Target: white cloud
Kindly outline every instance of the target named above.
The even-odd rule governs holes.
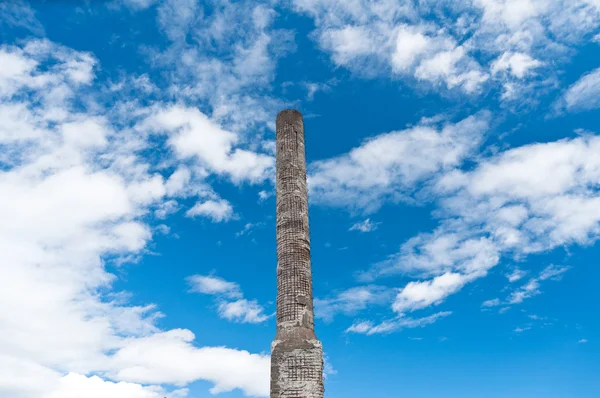
[[[578,341],[578,343],[583,344],[587,343],[589,341],[586,339],[582,339]]]
[[[84,396],[88,398],[103,398],[108,396],[116,398],[175,398],[187,396],[187,390],[183,389],[168,393],[161,388],[156,386],[143,386],[139,384],[123,382],[114,383],[109,381],[106,381],[97,376],[88,377],[74,373],[70,373],[60,379],[58,390],[43,397],[52,398],[78,398]]]
[[[523,327],[518,327],[514,329],[514,332],[519,333],[521,333],[532,329],[532,327],[530,326],[525,326]]]
[[[433,234],[421,234],[407,241],[399,252],[361,275],[362,279],[371,280],[375,277],[407,272],[420,277],[430,276],[434,279],[409,283],[399,295],[394,305],[398,312],[409,311],[440,303],[449,295],[458,292],[464,284],[486,275],[488,271],[499,263],[501,256],[511,256],[522,259],[529,254],[545,252],[559,246],[575,244],[586,245],[595,242],[600,236],[600,197],[600,164],[596,155],[600,147],[600,137],[593,135],[547,143],[527,145],[484,158],[470,172],[456,171],[446,172],[434,185],[433,193],[439,196],[440,209],[435,213],[441,217],[441,224]],[[539,286],[544,280],[558,277],[569,268],[549,266],[538,278],[534,278],[504,301],[489,300],[486,305],[515,304],[540,293]]]
[[[89,53],[77,52],[67,48],[55,45],[46,40],[34,40],[29,42],[23,47],[15,47],[3,46],[0,51],[0,59],[3,65],[2,72],[0,72],[0,97],[12,97],[18,90],[29,89],[38,90],[42,99],[49,105],[53,102],[60,102],[70,97],[78,86],[90,83],[94,76],[93,69],[96,61]],[[40,63],[46,61],[51,56],[60,61],[45,70],[38,68]],[[59,111],[59,109],[46,109],[50,111]],[[60,113],[53,116],[60,116]]]
[[[240,299],[232,302],[223,302],[219,304],[219,315],[223,318],[232,321],[243,323],[261,323],[267,320],[270,317],[264,314],[264,308],[255,300],[250,301],[245,299]]]
[[[380,223],[375,223],[373,222],[368,218],[364,220],[364,221],[353,224],[349,230],[352,231],[359,231],[364,233],[369,232],[371,232],[377,229]]]
[[[0,24],[11,26],[22,27],[27,29],[33,33],[40,36],[44,34],[44,28],[36,17],[35,12],[28,3],[22,0],[14,0],[0,3]]]
[[[420,80],[424,80],[437,84],[444,82],[449,89],[460,87],[467,93],[473,93],[477,91],[483,83],[487,81],[489,77],[487,73],[481,72],[477,63],[467,57],[464,47],[459,46],[448,50],[438,52],[430,58],[425,60],[419,65],[415,71],[415,77]]]
[[[575,83],[569,87],[564,96],[564,103],[567,110],[572,111],[579,111],[590,110],[600,108],[600,67],[582,77]]]
[[[531,0],[477,0],[473,3],[484,10],[484,14],[483,19],[493,23],[504,23],[508,28],[516,29],[524,22],[542,12],[545,7],[545,1]]]
[[[457,273],[451,273],[447,272],[429,281],[408,283],[398,294],[392,306],[393,310],[399,313],[425,308],[431,305],[440,303],[448,296],[455,293],[474,277]]]
[[[371,280],[378,277],[403,273],[424,276],[439,275],[447,272],[458,271],[462,274],[474,276],[484,274],[499,262],[499,251],[492,241],[483,237],[471,237],[462,233],[449,233],[444,230],[439,230],[431,234],[421,234],[410,239],[402,245],[400,252],[384,261],[374,265],[371,269],[361,274],[359,279],[366,280]]]
[[[179,40],[184,39],[190,28],[196,21],[195,20],[202,17],[202,10],[199,3],[194,0],[164,0],[157,9],[157,17],[158,23],[170,40]],[[127,0],[144,4],[146,7],[156,0]]]
[[[171,230],[170,227],[164,224],[160,224],[156,226],[156,231],[160,234],[164,235],[168,235],[169,234]]]
[[[562,267],[551,265],[541,271],[538,277],[532,278],[529,281],[518,288],[512,291],[505,301],[498,299],[489,300],[482,303],[482,307],[510,306],[511,305],[520,304],[527,299],[541,294],[540,288],[543,281],[550,280],[557,281],[561,279],[563,274],[571,268],[569,267]],[[513,283],[516,281],[509,278],[509,282]],[[533,316],[530,316],[531,319],[538,319]]]
[[[354,2],[344,6],[333,5],[329,0],[315,1],[295,0],[297,10],[310,14],[315,19],[317,37],[320,45],[325,51],[330,52],[334,63],[346,67],[359,74],[367,76],[378,76],[382,74],[388,74],[392,77],[400,76],[412,80],[421,80],[435,86],[444,86],[450,89],[457,87],[468,93],[476,92],[488,78],[477,62],[458,45],[461,40],[450,35],[446,29],[438,27],[434,21],[417,20],[419,6],[389,2],[375,3]]]
[[[326,379],[330,376],[337,374],[337,370],[335,370],[330,361],[328,356],[325,352],[324,355],[324,366],[323,373],[324,379]]]
[[[263,190],[258,193],[259,198],[259,202],[265,201],[267,199],[272,196],[273,196],[273,193],[271,192],[265,191]]]
[[[242,296],[241,289],[237,283],[227,281],[219,277],[214,276],[195,275],[188,277],[187,281],[191,286],[191,291],[205,294],[216,295],[224,295],[230,298],[241,298]]]
[[[255,229],[264,226],[264,222],[259,222],[257,223],[247,223],[245,224],[243,229],[235,234],[237,238],[238,237],[246,235],[251,235]]]
[[[135,11],[143,10],[155,4],[158,0],[114,0],[112,4],[108,4],[114,7],[122,4],[123,5]]]
[[[600,9],[594,0],[478,0],[447,2],[441,7],[438,2],[427,0],[416,2],[371,2],[355,1],[340,5],[329,0],[294,0],[296,10],[312,17],[315,22],[314,36],[321,48],[330,55],[333,62],[363,76],[401,78],[404,83],[420,83],[443,92],[448,89],[473,94],[480,92],[489,87],[503,88],[502,101],[527,101],[545,91],[538,88],[551,86],[561,67],[571,56],[570,49],[583,43],[600,25]],[[544,68],[546,80],[536,81],[534,71],[547,64],[552,64],[554,69]]]
[[[223,199],[217,200],[209,200],[197,203],[190,209],[186,212],[186,216],[191,217],[201,216],[211,218],[213,222],[219,222],[228,221],[234,217],[233,208],[229,202]]]
[[[518,268],[515,268],[511,273],[506,275],[507,279],[512,283],[517,281],[523,278],[527,273],[527,272],[522,270]]]
[[[191,344],[195,336],[188,330],[176,329],[166,332],[158,333],[129,342],[126,346],[113,355],[111,364],[115,369],[113,378],[142,384],[155,383],[173,383],[183,385],[198,379],[208,380],[215,385],[209,391],[214,394],[232,391],[238,387],[251,396],[268,396],[269,390],[269,376],[270,358],[266,355],[252,354],[248,352],[220,347],[208,347],[196,348]]]
[[[197,109],[177,106],[166,109],[160,109],[151,115],[138,125],[140,131],[165,132],[169,135],[169,144],[174,150],[177,156],[183,159],[193,158],[197,160],[201,166],[215,173],[228,175],[235,183],[246,180],[252,182],[262,182],[273,170],[275,159],[271,156],[233,147],[239,142],[240,138],[237,134],[224,130]]]
[[[533,59],[530,55],[522,53],[513,53],[507,52],[492,63],[491,68],[493,74],[505,71],[509,72],[514,76],[520,79],[524,78],[529,71],[543,65],[540,61]]]
[[[498,298],[494,299],[485,301],[482,303],[482,307],[493,307],[498,306],[502,304],[500,300]]]
[[[328,92],[332,89],[331,85],[336,83],[335,81],[332,81],[325,83],[307,82],[303,83],[303,85],[307,91],[306,98],[309,102],[313,100],[316,93],[321,91],[324,92]]]
[[[386,334],[409,328],[423,327],[434,323],[439,319],[451,315],[451,312],[440,312],[429,316],[415,319],[413,318],[399,317],[392,320],[384,321],[378,324],[374,324],[369,321],[361,321],[354,324],[345,331],[348,332],[370,335],[377,334]]]
[[[542,281],[548,280],[559,281],[561,280],[564,273],[568,271],[572,267],[563,266],[563,267],[552,265],[547,267],[540,273],[539,278]]]
[[[243,294],[240,287],[237,283],[227,281],[221,278],[214,276],[194,275],[187,278],[187,282],[191,285],[190,291],[217,296],[218,308],[219,316],[224,319],[235,322],[244,323],[261,323],[269,319],[269,315],[264,314],[264,308],[255,300],[248,300],[243,298]]]
[[[333,62],[367,74],[378,74],[378,63],[390,66],[393,73],[408,76],[437,85],[441,84],[450,89],[458,87],[469,93],[477,91],[488,78],[486,73],[482,72],[478,64],[466,53],[462,47],[457,45],[455,40],[440,30],[436,31],[425,25],[412,26],[403,24],[393,26],[383,23],[372,26],[354,26],[348,25],[340,29],[333,28],[324,30],[320,37],[321,45],[332,53]]]
[[[186,330],[161,331],[155,323],[162,315],[154,305],[132,306],[127,301],[127,294],[112,289],[116,277],[105,268],[109,262],[123,263],[142,255],[152,237],[152,209],[161,208],[170,195],[178,195],[180,184],[153,171],[156,167],[138,154],[151,146],[147,136],[120,126],[133,124],[131,119],[120,120],[119,103],[106,110],[87,89],[94,84],[95,59],[89,54],[76,52],[45,40],[33,40],[18,47],[0,46],[0,61],[9,60],[10,67],[0,71],[0,114],[4,116],[0,134],[0,189],[3,193],[0,199],[0,250],[4,259],[0,264],[0,302],[13,304],[1,306],[0,359],[0,394],[17,398],[49,398],[109,396],[118,397],[184,397],[185,389],[171,391],[157,384],[184,384],[200,379],[212,382],[214,392],[242,389],[247,394],[268,396],[268,357],[224,348],[194,347],[194,334]],[[184,352],[174,360],[172,354]]]
[[[333,51],[333,59],[337,64],[344,65],[348,63],[357,57],[372,54],[376,52],[379,44],[369,31],[361,27],[347,26],[340,29],[332,29],[324,32],[321,38],[321,42],[324,47]]]
[[[388,303],[393,296],[395,290],[386,287],[373,285],[367,285],[348,289],[338,293],[333,297],[322,299],[318,298],[314,298],[315,316],[328,322],[332,321],[339,312],[346,315],[353,315],[365,309],[371,305],[384,305]]]
[[[363,209],[369,211],[376,210],[384,200],[399,200],[408,195],[414,190],[416,185],[431,178],[441,171],[457,166],[477,149],[488,126],[489,115],[485,112],[469,117],[455,124],[448,124],[439,128],[424,124],[402,131],[381,134],[365,141],[360,147],[355,148],[348,153],[331,159],[314,162],[309,165],[309,184],[311,200],[329,205]]]
[[[156,218],[161,219],[166,219],[167,216],[174,213],[179,209],[178,204],[176,200],[168,200],[158,205],[157,208],[154,213]]]
[[[533,320],[544,320],[547,318],[543,317],[533,314],[534,315],[530,315],[527,317]]]
[[[184,167],[180,167],[169,177],[165,184],[166,194],[169,196],[181,195],[186,189],[186,187],[190,185],[190,181],[192,177],[190,172],[188,168]]]
[[[247,138],[261,140],[263,128],[274,129],[274,113],[285,106],[271,95],[277,61],[295,48],[293,32],[272,27],[277,14],[272,6],[253,1],[225,2],[200,7],[197,1],[183,0],[167,0],[157,7],[157,17],[159,28],[172,42],[167,48],[147,48],[148,59],[154,68],[163,72],[167,77],[168,95],[194,103],[205,104],[212,120],[230,131],[246,133]]]
[[[533,279],[516,291],[512,292],[512,293],[508,300],[508,304],[521,304],[524,300],[536,295],[540,294],[539,287],[540,287],[538,279]]]
[[[78,398],[83,396],[93,398],[102,398],[108,396],[118,398],[182,398],[187,396],[187,389],[180,389],[169,392],[157,385],[143,385],[134,383],[106,381],[97,376],[87,376],[75,373],[68,373],[63,375],[50,369],[28,361],[2,356],[0,360],[0,368],[4,369],[0,377],[0,391],[7,396],[19,398]]]
[[[421,32],[415,30],[409,26],[405,25],[400,25],[398,29],[396,40],[396,49],[392,56],[392,65],[395,71],[401,72],[407,70],[412,66],[413,66],[417,59],[428,50],[432,43],[432,39]]]
[[[597,178],[600,173],[600,164],[593,154],[600,148],[600,138],[590,135],[573,139],[541,144],[534,144],[512,149],[484,162],[474,171],[459,178],[454,175],[451,180],[442,178],[439,185],[441,191],[454,192],[444,202],[448,212],[461,216],[467,222],[484,222],[484,228],[499,246],[506,250],[517,250],[522,253],[539,252],[559,245],[571,243],[586,243],[594,240],[599,230],[600,215],[596,211],[599,199],[596,195],[598,187]]]

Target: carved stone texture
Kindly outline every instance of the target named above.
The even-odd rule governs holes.
[[[276,122],[276,231],[278,260],[277,271],[278,288],[277,303],[277,334],[272,344],[271,367],[271,398],[322,398],[324,394],[322,347],[314,332],[314,320],[308,212],[308,199],[306,177],[306,166],[304,140],[304,128],[302,116],[297,110],[284,110],[278,114]]]

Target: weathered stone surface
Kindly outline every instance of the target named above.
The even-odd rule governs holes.
[[[297,110],[285,110],[278,114],[276,122],[277,135],[276,140],[276,174],[276,227],[278,260],[277,271],[278,286],[277,305],[277,335],[272,345],[271,368],[271,398],[322,398],[324,393],[323,378],[323,359],[321,343],[317,340],[314,331],[314,320],[308,212],[308,200],[306,180],[306,166],[304,140],[304,128],[302,116]]]

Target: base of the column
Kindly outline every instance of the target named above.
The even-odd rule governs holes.
[[[307,339],[295,340],[276,340],[272,343],[271,364],[271,398],[324,398],[322,345],[317,339]]]

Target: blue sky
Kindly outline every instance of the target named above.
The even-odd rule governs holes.
[[[274,124],[277,111],[294,107],[304,114],[306,132],[316,327],[326,355],[326,397],[588,398],[600,396],[599,303],[600,171],[600,3],[596,0],[333,1],[329,0],[242,1],[148,0],[1,2],[0,8],[0,272],[0,396],[23,398],[183,398],[268,396],[270,344],[275,332],[276,262],[274,211]]]

